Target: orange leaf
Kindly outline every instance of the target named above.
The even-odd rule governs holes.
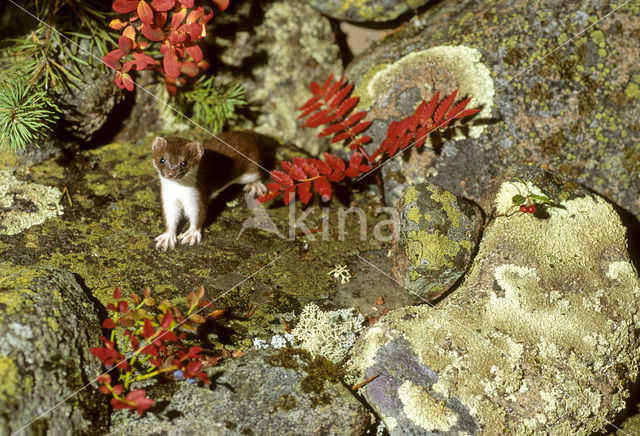
[[[137,12],[140,19],[143,24],[148,25],[152,23],[154,16],[153,10],[144,0],[140,0],[137,6]]]

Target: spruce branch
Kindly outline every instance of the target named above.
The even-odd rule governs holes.
[[[7,81],[5,86],[0,88],[0,147],[7,145],[13,151],[24,150],[28,144],[34,143],[37,147],[37,141],[47,136],[51,131],[53,125],[59,116],[59,109],[47,96],[46,91],[38,85],[30,83],[26,77],[15,77]]]

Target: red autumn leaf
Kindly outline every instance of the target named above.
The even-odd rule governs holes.
[[[280,192],[270,191],[267,192],[267,193],[259,197],[257,200],[258,203],[262,203],[270,200],[276,197],[280,194]]]
[[[343,171],[345,168],[345,164],[343,160],[336,156],[326,152],[324,154],[325,161],[336,171]]]
[[[331,141],[332,144],[335,143],[342,141],[350,137],[351,136],[351,132],[349,131],[345,131],[333,137]]]
[[[279,193],[283,188],[280,183],[276,183],[272,182],[273,183],[268,183],[267,186],[266,186],[269,191]]]
[[[185,48],[186,51],[196,63],[202,61],[203,55],[201,50],[199,46],[197,45],[193,45]]]
[[[173,321],[173,315],[171,311],[170,310],[165,313],[163,318],[160,324],[160,327],[164,329],[168,329]]]
[[[327,90],[324,97],[325,102],[329,102],[342,85],[342,84],[344,80],[345,79],[341,78],[336,82],[332,84],[331,85]]]
[[[112,5],[113,10],[118,13],[128,13],[134,11],[138,6],[139,0],[116,0]]]
[[[144,319],[143,331],[143,335],[145,339],[147,339],[154,335],[156,331],[155,330],[155,329],[148,318]]]
[[[155,66],[156,62],[153,58],[149,56],[142,53],[134,52],[133,57],[135,61],[136,70],[140,70],[151,67]]]
[[[108,318],[104,320],[102,324],[102,327],[108,329],[112,329],[116,328],[116,326],[113,320],[109,318]]]
[[[160,12],[168,11],[172,9],[173,8],[175,4],[175,0],[152,0],[151,5],[155,11]]]
[[[321,160],[317,159],[314,160],[315,165],[318,169],[320,174],[325,175],[329,175],[333,172],[332,171],[331,167],[325,162]]]
[[[274,170],[270,172],[271,176],[276,180],[283,186],[292,186],[294,183],[293,179],[286,173],[281,171],[275,170]]]
[[[343,117],[346,113],[347,113],[354,107],[358,100],[358,97],[350,97],[344,101],[338,108],[336,112],[336,116],[339,118]]]
[[[193,8],[194,4],[194,0],[179,0],[179,1],[183,6],[185,8]]]
[[[312,81],[311,83],[310,81],[310,91],[313,93],[311,94],[317,95],[321,93],[321,89],[320,85],[316,82]]]
[[[313,180],[314,188],[322,198],[323,201],[327,201],[331,198],[332,192],[331,185],[325,177],[320,177]]]
[[[360,121],[366,116],[367,112],[365,111],[361,111],[351,115],[348,119],[343,122],[344,125],[348,127]]]
[[[118,385],[113,386],[113,393],[116,395],[120,395],[123,391],[124,388],[122,384],[118,384]]]
[[[141,30],[142,34],[148,39],[155,42],[164,40],[165,34],[161,27],[151,24],[143,24]]]
[[[181,68],[181,64],[176,54],[174,49],[170,49],[166,55],[165,53],[163,65],[166,75],[171,78],[177,78],[180,74]]]
[[[444,98],[436,110],[434,114],[433,120],[438,123],[442,120],[445,114],[450,108],[453,103],[454,102],[458,92],[457,88],[453,93],[448,96]]]
[[[118,42],[120,50],[126,55],[130,53],[130,52],[133,47],[133,41],[129,38],[127,36],[121,35]]]
[[[139,415],[141,415],[147,409],[154,405],[154,401],[147,397],[145,391],[141,389],[130,392],[127,396],[125,400],[135,405],[131,408],[135,408]]]
[[[285,188],[284,192],[283,193],[283,200],[286,206],[287,205],[295,198],[295,192],[296,188],[295,185],[290,187]]]
[[[433,119],[433,113],[439,101],[440,97],[440,93],[438,90],[436,93],[426,105],[423,112],[419,115],[422,125],[429,119]],[[425,115],[424,119],[423,120],[422,115]]]
[[[345,127],[344,123],[336,123],[328,126],[324,129],[318,134],[318,137],[322,137],[330,135],[340,131],[345,130],[346,125]]]
[[[323,102],[316,101],[305,109],[301,115],[299,115],[297,119],[301,119],[307,116],[311,113],[322,107],[324,105]],[[320,99],[320,96],[316,96],[318,97],[313,97],[319,99]]]
[[[153,9],[147,4],[145,0],[140,0],[137,6],[137,12],[140,19],[143,24],[148,25],[152,23],[154,16]]]
[[[229,0],[213,0],[213,1],[218,7],[221,11],[222,11],[226,10],[229,4]]]
[[[321,97],[317,95],[314,95],[301,106],[297,109],[300,111],[304,111],[308,108],[314,105],[319,101]],[[322,104],[321,102],[320,104],[319,108]]]
[[[104,55],[102,59],[104,64],[113,69],[120,70],[121,67],[120,60],[125,53],[120,49],[116,49]],[[115,296],[115,290],[114,293]]]
[[[111,390],[106,385],[102,385],[99,387],[99,391],[104,394],[106,395],[110,395],[111,394]]]
[[[340,105],[346,97],[351,91],[353,87],[353,86],[352,82],[344,87],[333,97],[329,103],[329,108],[334,109]]]
[[[301,202],[304,204],[308,204],[311,198],[312,198],[311,187],[311,183],[308,181],[301,183],[298,186],[298,193],[300,197]]]
[[[159,356],[159,353],[157,348],[151,344],[147,344],[141,351],[141,353],[144,354],[151,355],[157,357]]]
[[[364,121],[366,122],[361,122],[358,124],[350,128],[351,135],[355,135],[363,131],[369,127],[372,123],[371,121]]]

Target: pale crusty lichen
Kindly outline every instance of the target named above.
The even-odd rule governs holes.
[[[441,401],[436,400],[425,392],[423,388],[414,384],[410,381],[405,381],[398,390],[398,395],[403,405],[407,417],[421,427],[427,430],[435,430],[448,431],[457,421],[457,416]],[[430,419],[425,419],[427,414]]]
[[[481,61],[481,54],[478,50],[460,45],[458,46],[438,46],[411,53],[392,63],[387,64],[383,67],[377,66],[374,74],[368,76],[354,89],[354,94],[362,97],[358,105],[358,109],[369,109],[374,103],[374,98],[380,98],[394,88],[393,84],[398,74],[412,66],[417,67],[432,64],[437,64],[439,70],[446,71],[454,76],[457,82],[459,96],[468,96],[472,97],[469,107],[483,107],[476,117],[481,118],[490,118],[492,110],[494,93],[494,84],[489,70]],[[478,138],[487,126],[481,126],[470,126],[469,137]],[[454,139],[462,139],[466,136],[457,134]],[[424,89],[428,93],[434,93],[439,90]]]
[[[54,187],[19,181],[7,170],[0,170],[0,235],[13,235],[33,226],[43,223],[46,219],[63,214],[63,209],[60,201],[62,196],[60,190]]]
[[[353,345],[358,335],[363,329],[362,325],[364,318],[352,309],[345,309],[333,311],[321,311],[317,305],[310,303],[303,310],[295,327],[291,332],[292,337],[305,349],[315,356],[322,356],[337,364],[342,362]]]

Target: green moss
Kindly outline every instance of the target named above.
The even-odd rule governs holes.
[[[331,403],[331,398],[325,390],[325,383],[328,382],[334,384],[339,383],[343,377],[342,371],[328,360],[320,356],[314,358],[310,353],[304,350],[289,347],[281,350],[276,354],[267,358],[267,363],[272,366],[278,366],[295,370],[296,371],[303,371],[308,374],[300,381],[300,389],[310,396],[312,407],[329,404]]]
[[[294,397],[288,393],[284,393],[277,398],[276,403],[274,407],[274,412],[279,409],[286,411],[292,410],[296,407],[297,403]]]

